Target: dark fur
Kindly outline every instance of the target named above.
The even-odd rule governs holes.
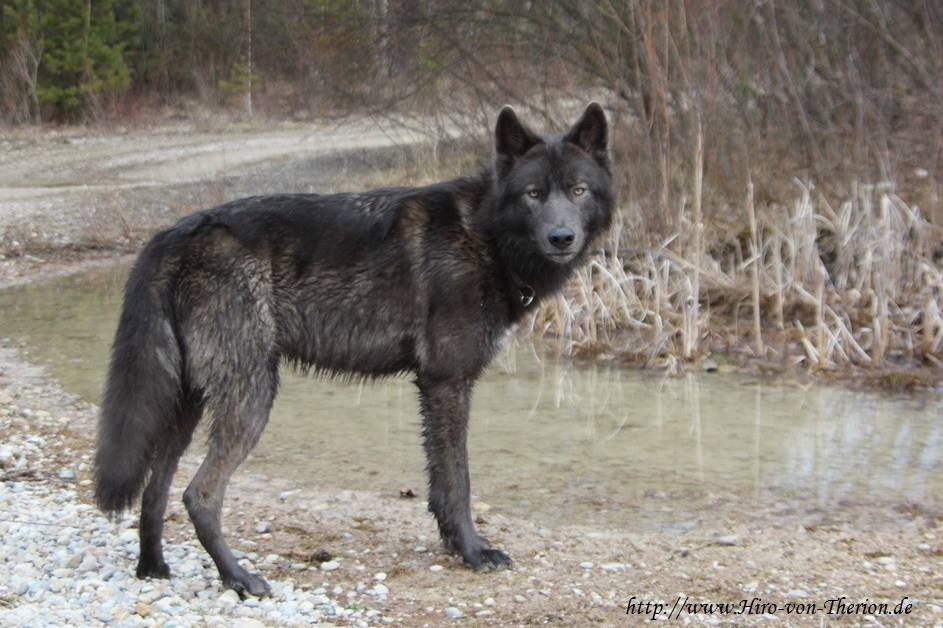
[[[560,289],[584,256],[591,241],[609,226],[612,201],[604,112],[594,103],[565,136],[537,136],[522,125],[509,107],[501,111],[496,127],[496,165],[478,175],[421,188],[382,189],[361,194],[268,196],[242,199],[188,217],[154,237],[141,253],[129,277],[102,408],[96,464],[96,498],[103,511],[127,510],[143,487],[138,576],[169,576],[160,543],[168,489],[177,464],[206,406],[212,417],[209,453],[183,496],[198,537],[217,565],[224,585],[242,593],[267,594],[266,581],[240,567],[221,537],[220,514],[227,480],[253,447],[264,429],[277,388],[280,362],[320,372],[372,377],[411,372],[418,387],[429,478],[429,503],[444,542],[475,569],[510,565],[510,558],[478,537],[470,515],[466,436],[470,396],[474,382],[499,349],[509,329],[532,307],[525,295],[541,299]]]

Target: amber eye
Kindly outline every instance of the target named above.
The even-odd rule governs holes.
[[[576,185],[572,190],[573,195],[576,196],[580,196],[584,194],[587,190],[586,186],[580,185]]]
[[[527,195],[532,198],[537,199],[540,195],[540,191],[537,189],[531,189],[527,191]]]

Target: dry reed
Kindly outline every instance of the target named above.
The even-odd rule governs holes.
[[[835,208],[810,186],[797,183],[797,193],[791,207],[754,207],[751,185],[746,193],[746,247],[737,236],[705,236],[697,193],[691,222],[683,215],[678,233],[653,248],[628,247],[638,208],[624,207],[610,237],[564,295],[539,310],[530,326],[535,335],[554,337],[565,354],[609,354],[648,366],[675,367],[713,353],[734,353],[746,358],[777,359],[783,364],[802,364],[815,369],[837,370],[845,367],[940,366],[943,347],[943,274],[934,258],[934,244],[940,241],[941,229],[926,220],[917,207],[906,204],[889,185],[857,185],[854,194]],[[753,321],[749,333],[739,330],[740,310],[748,307]]]

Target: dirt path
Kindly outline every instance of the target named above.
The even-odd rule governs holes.
[[[145,232],[154,222],[162,224],[178,214],[241,196],[276,191],[307,191],[324,186],[325,180],[348,168],[364,150],[413,144],[430,138],[391,121],[353,121],[340,125],[282,125],[278,127],[203,131],[182,125],[123,134],[81,134],[77,130],[0,138],[0,234],[8,249],[43,243],[56,247],[94,244],[133,237],[134,232]]]

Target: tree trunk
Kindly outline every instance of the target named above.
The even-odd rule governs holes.
[[[247,116],[251,117],[253,113],[252,88],[253,74],[252,43],[252,25],[251,0],[246,0],[246,14],[245,23],[247,43],[247,71],[245,101],[245,111]]]

